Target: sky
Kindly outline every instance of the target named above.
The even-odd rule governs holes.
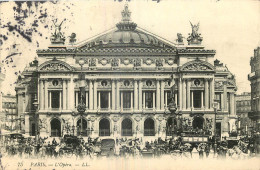
[[[159,0],[159,2],[152,0],[128,0],[129,9],[132,13],[132,21],[142,28],[148,31],[158,35],[170,41],[175,42],[178,33],[181,33],[186,39],[191,31],[190,21],[195,24],[200,23],[199,32],[203,38],[202,44],[208,49],[212,49],[216,50],[215,58],[224,63],[235,76],[238,88],[237,94],[250,91],[250,83],[247,79],[247,76],[250,72],[250,59],[253,55],[255,47],[260,46],[260,1],[248,0]],[[50,44],[49,38],[53,30],[53,20],[57,19],[57,23],[64,21],[62,25],[62,30],[68,38],[74,31],[78,43],[112,28],[121,20],[121,12],[123,9],[126,1],[122,0],[75,0],[72,1],[32,2],[17,3],[13,2],[4,2],[0,3],[0,59],[4,63],[6,72],[6,78],[3,84],[3,93],[8,93],[15,94],[14,88],[17,77],[30,62],[35,58],[37,49],[46,49]]]

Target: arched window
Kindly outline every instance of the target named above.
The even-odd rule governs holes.
[[[77,135],[80,136],[80,135],[83,136],[88,136],[87,125],[87,121],[85,119],[81,118],[77,121]]]
[[[122,136],[132,136],[132,121],[128,118],[127,118],[123,120],[122,123],[121,128],[122,126]]]
[[[54,137],[60,137],[61,135],[61,122],[57,119],[55,118],[51,120],[51,136]]]
[[[144,136],[155,136],[155,129],[154,120],[150,118],[149,118],[145,120],[144,125]]]
[[[175,118],[171,117],[169,118],[168,119],[166,125],[166,135],[168,136],[172,136],[172,135],[177,133],[177,122]]]
[[[193,120],[192,124],[194,129],[203,129],[204,119],[201,117],[195,117]]]
[[[99,125],[99,136],[110,136],[110,123],[108,119],[104,118],[100,120]]]

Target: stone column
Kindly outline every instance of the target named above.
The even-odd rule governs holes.
[[[110,96],[111,92],[108,92],[108,109],[112,108],[111,107],[111,94]]]
[[[201,108],[204,108],[204,94],[202,90],[201,93]]]
[[[165,105],[167,108],[168,103],[167,102],[167,94],[168,96],[167,92],[165,92],[165,96],[163,97],[165,97],[164,102],[165,100]],[[164,109],[164,108],[163,107],[163,109]]]
[[[156,109],[159,110],[160,110],[160,81],[158,80],[156,80]]]
[[[189,78],[187,81],[187,108],[189,111],[190,107],[190,91],[191,81]]]
[[[235,102],[234,93],[230,93],[230,115],[234,116],[235,114]]]
[[[155,96],[155,92],[153,92],[153,109],[157,108],[155,106],[155,99],[156,101]]]
[[[52,105],[52,99],[51,101],[52,95],[51,91],[49,91],[49,109],[51,109]],[[48,103],[47,101],[47,105],[48,107]],[[48,96],[48,95],[47,94],[47,96]]]
[[[66,80],[63,79],[62,83],[63,81],[62,86],[63,88],[62,93],[62,97],[63,101],[62,104],[63,102],[62,106],[62,110],[66,110]]]
[[[182,89],[183,93],[182,91],[183,102],[182,100],[183,108],[182,106],[183,110],[186,110],[186,82],[185,78],[182,82]]]
[[[93,99],[94,101],[93,96],[93,84],[92,80],[89,80],[89,110],[93,110]]]
[[[139,110],[142,110],[142,98],[143,94],[142,89],[142,82],[143,81],[139,80],[138,85],[138,89],[139,93],[138,91],[139,97]]]
[[[175,96],[175,103],[177,107],[178,102],[177,104],[178,94],[176,91],[174,98]]]
[[[138,89],[137,80],[134,80],[134,109],[135,111],[138,110]]]
[[[120,82],[121,81],[117,80],[116,85],[116,110],[120,110]]]
[[[145,92],[143,92],[143,109],[147,108],[146,107],[145,100]]]
[[[164,100],[164,91],[165,83],[162,79],[161,84],[161,98],[160,96],[161,102],[161,110],[164,110],[165,101]]]
[[[93,89],[94,97],[93,96],[94,100],[94,110],[97,110],[97,80],[94,80],[94,85]]]
[[[75,104],[75,85],[73,80],[73,76],[71,74],[70,83],[69,81],[69,85],[68,89],[69,87],[68,95],[69,93],[68,102],[69,108],[70,110],[74,110],[75,106],[74,108]]]
[[[76,106],[77,107],[79,103],[78,98],[79,94],[78,90],[75,95],[76,96],[75,99],[75,104],[74,108]]]
[[[228,99],[227,90],[227,82],[226,81],[222,82],[224,83],[223,86],[223,96],[224,106],[224,110],[227,111],[228,110],[227,105],[227,97]]]
[[[131,109],[133,109],[133,92],[131,90]]]
[[[116,102],[115,104],[116,98],[115,96],[116,94],[115,90],[116,92],[115,87],[115,80],[112,80],[112,110],[115,110],[115,106]]]
[[[213,108],[213,104],[215,96],[215,92],[213,91],[215,91],[214,86],[214,80],[213,77],[210,81],[210,108]]]
[[[194,108],[193,101],[194,103],[193,91],[191,91],[191,108]]]
[[[44,83],[44,105],[45,107],[44,106],[45,110],[48,110],[48,82],[45,78]]]
[[[86,98],[86,108],[89,108],[89,102],[88,99],[89,101],[88,96],[88,92],[86,90],[85,94]]]
[[[62,92],[60,90],[59,95],[59,103],[60,101],[59,106],[59,110],[62,110]]]
[[[97,102],[98,107],[96,108],[100,109],[101,107],[101,96],[100,98],[101,92],[97,92],[98,96],[98,104]]]
[[[224,108],[224,95],[225,94],[221,93],[221,109],[223,112]]]
[[[205,109],[208,109],[209,107],[209,90],[208,83],[208,79],[205,79]]]
[[[121,107],[120,107],[122,111],[123,109],[123,93],[121,93]]]
[[[39,92],[40,100],[40,110],[43,110],[44,108],[44,89],[43,80],[40,80],[40,88],[39,86],[40,90],[40,94]]]
[[[181,78],[179,78],[178,85],[178,91],[179,95],[177,96],[179,96],[178,101],[179,99],[179,107],[182,111],[182,84],[181,80],[182,82]]]

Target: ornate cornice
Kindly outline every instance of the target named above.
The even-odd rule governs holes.
[[[197,59],[186,63],[179,68],[179,71],[182,72],[215,72],[215,70],[214,66],[207,62],[200,60]]]

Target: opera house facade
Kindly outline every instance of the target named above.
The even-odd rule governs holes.
[[[234,75],[220,61],[213,59],[217,51],[208,49],[201,44],[203,40],[202,36],[198,33],[199,25],[192,25],[192,32],[188,35],[187,42],[179,33],[175,44],[137,26],[130,18],[131,14],[127,5],[122,12],[122,19],[113,29],[81,43],[75,43],[75,33],[69,38],[69,43],[65,45],[65,38],[60,26],[56,25],[56,29],[51,38],[51,45],[46,49],[37,49],[38,58],[25,68],[22,74],[18,79],[16,88],[18,103],[18,114],[24,116],[23,128],[26,134],[53,137],[59,137],[67,134],[71,135],[112,138],[141,138],[146,139],[178,135],[193,134],[199,134],[203,136],[211,136],[215,134],[221,138],[228,135],[236,129],[235,97],[236,85]]]

